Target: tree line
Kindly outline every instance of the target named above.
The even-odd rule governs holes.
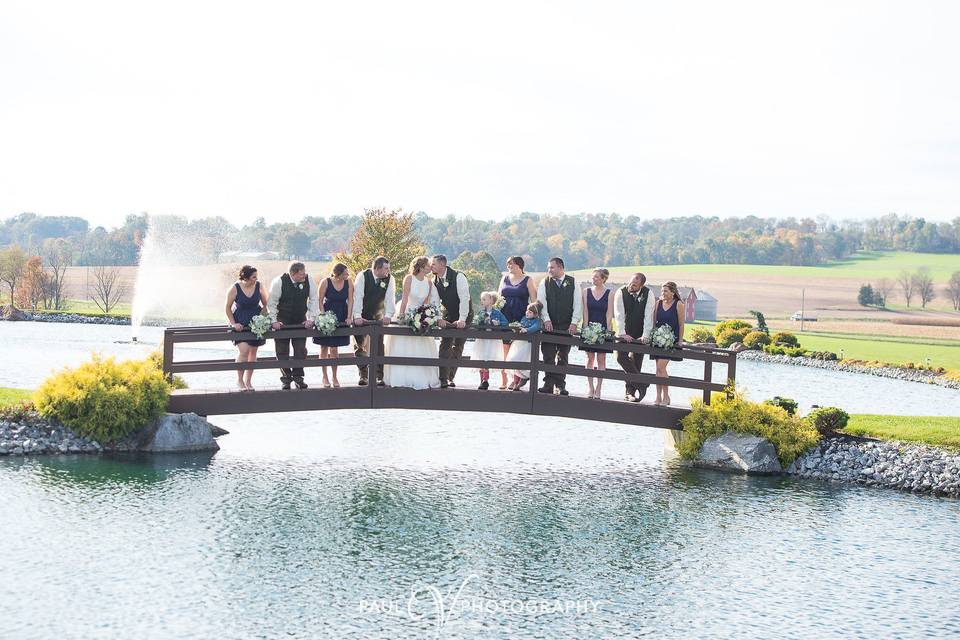
[[[563,255],[572,270],[601,264],[617,265],[724,264],[815,265],[848,257],[858,250],[896,250],[960,254],[960,218],[940,223],[894,214],[863,221],[834,222],[825,218],[775,219],[752,216],[724,218],[698,216],[654,219],[608,214],[575,215],[523,213],[504,220],[491,221],[462,217],[432,217],[421,212],[410,214],[415,233],[430,250],[454,256],[466,251],[488,251],[501,263],[508,255],[520,255],[539,265],[553,255]],[[296,223],[267,223],[263,217],[240,227],[221,217],[196,219],[174,218],[170,221],[201,243],[195,258],[198,262],[218,261],[225,251],[275,251],[281,259],[326,260],[345,249],[363,222],[362,214],[321,217],[309,216]],[[92,227],[83,218],[25,213],[0,222],[0,246],[18,245],[32,255],[42,255],[49,241],[64,240],[72,265],[135,265],[149,224],[146,214],[130,215],[117,228]]]

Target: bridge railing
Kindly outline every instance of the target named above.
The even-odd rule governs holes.
[[[541,374],[548,373],[616,380],[640,384],[662,384],[701,391],[704,403],[709,403],[711,392],[723,391],[736,378],[736,353],[725,349],[696,346],[685,346],[679,349],[665,350],[633,342],[607,342],[602,347],[610,353],[632,352],[655,356],[679,357],[703,362],[703,377],[693,378],[673,375],[662,377],[646,373],[631,374],[617,369],[593,370],[577,365],[556,366],[541,361],[541,346],[545,343],[575,346],[588,346],[575,335],[548,332],[528,334],[515,332],[505,328],[482,329],[468,328],[448,328],[431,330],[426,336],[432,337],[523,340],[531,343],[531,359],[527,362],[483,361],[464,356],[460,359],[393,357],[381,353],[379,337],[390,335],[414,335],[410,329],[403,326],[374,323],[361,326],[341,326],[333,332],[333,336],[370,336],[367,356],[357,357],[352,354],[326,360],[310,354],[306,359],[279,360],[274,357],[259,357],[256,362],[238,363],[231,359],[218,359],[175,361],[173,348],[178,344],[218,342],[238,340],[253,340],[258,337],[248,331],[236,332],[221,325],[167,328],[164,333],[163,370],[168,377],[181,373],[334,366],[412,365],[480,369],[528,370],[530,377],[528,392],[535,396]],[[267,331],[263,338],[308,338],[325,336],[318,331],[300,327]],[[725,380],[713,381],[713,366],[716,362],[726,366]],[[376,384],[370,384],[369,393],[376,395]]]

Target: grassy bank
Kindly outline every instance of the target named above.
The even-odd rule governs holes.
[[[853,435],[868,436],[891,440],[899,440],[919,443],[956,450],[960,450],[960,418],[956,417],[895,416],[866,414],[852,414],[844,432]]]
[[[13,388],[0,387],[0,407],[12,405],[22,401],[28,401],[33,391]]]

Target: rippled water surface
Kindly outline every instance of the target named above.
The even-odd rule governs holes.
[[[384,411],[334,411],[216,418],[228,431],[217,454],[103,458],[70,455],[0,460],[0,636],[15,638],[368,638],[508,638],[943,637],[960,633],[957,611],[960,575],[960,501],[785,478],[748,478],[680,467],[670,456],[663,431],[591,422],[500,415]],[[78,327],[75,340],[60,327],[40,341],[35,329],[12,348],[18,374],[4,360],[0,385],[42,378],[57,357],[67,363],[99,342],[109,350],[129,349]],[[459,588],[461,605],[438,626],[435,588],[447,613]],[[421,589],[407,610],[412,587]]]

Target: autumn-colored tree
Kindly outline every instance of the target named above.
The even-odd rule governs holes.
[[[43,301],[47,286],[47,276],[40,256],[32,256],[27,261],[24,267],[23,272],[16,289],[14,299],[16,303],[22,308],[38,309]]]
[[[479,298],[482,291],[498,290],[502,274],[496,262],[488,252],[484,251],[471,252],[465,251],[452,261],[450,266],[464,274],[469,282],[471,297],[475,306],[479,306]]]
[[[382,208],[365,209],[361,225],[351,240],[347,252],[337,254],[334,260],[345,263],[352,273],[356,274],[370,267],[373,260],[381,254],[390,260],[392,272],[400,283],[408,270],[409,264],[415,257],[426,254],[426,250],[414,229],[414,214]]]
[[[15,293],[18,286],[28,259],[27,255],[18,245],[14,245],[0,251],[0,280],[8,287],[10,300],[12,305],[15,298]]]

